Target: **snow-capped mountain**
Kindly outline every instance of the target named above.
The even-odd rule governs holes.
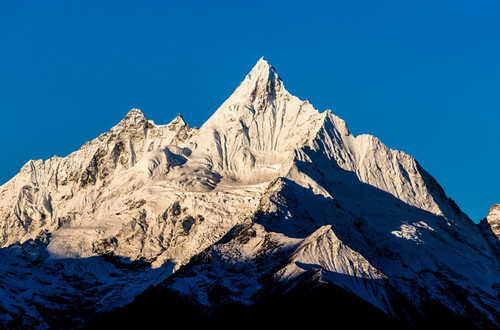
[[[438,305],[453,315],[479,327],[500,326],[499,208],[493,207],[488,216],[479,226],[473,223],[445,193],[436,181],[409,154],[386,147],[378,138],[368,135],[352,136],[345,122],[330,111],[318,112],[309,102],[300,100],[289,93],[273,67],[262,57],[233,93],[200,129],[189,127],[180,115],[167,125],[157,125],[134,108],[113,128],[66,157],[28,162],[15,177],[0,188],[0,238],[2,258],[0,281],[0,316],[3,323],[37,327],[78,326],[99,314],[128,304],[150,286],[176,293],[210,314],[227,305],[248,306],[271,294],[282,295],[299,287],[314,288],[331,285],[387,315],[413,326],[431,325],[426,307]]]

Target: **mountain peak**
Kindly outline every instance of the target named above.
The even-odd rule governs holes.
[[[276,71],[274,67],[268,63],[268,61],[263,57],[261,57],[256,64],[249,73],[246,78],[252,80],[253,80],[261,78],[267,78],[268,80],[272,80],[276,79],[281,80]]]
[[[239,86],[235,91],[229,101],[234,102],[236,98],[242,101],[248,101],[253,102],[259,99],[274,99],[279,94],[285,92],[285,88],[281,79],[273,66],[269,64],[265,58],[261,57]]]
[[[146,119],[145,115],[143,113],[140,109],[136,108],[134,108],[130,110],[129,111],[126,115],[122,121],[136,121]]]
[[[133,109],[129,110],[126,116],[126,117],[129,116],[140,116],[145,117],[143,113],[140,109],[136,108],[131,108]]]
[[[132,108],[126,115],[117,125],[117,127],[125,128],[130,127],[134,127],[147,125],[148,121],[147,119],[141,110],[137,108]]]
[[[183,126],[187,125],[181,113],[180,113],[168,124],[171,125],[179,125],[179,124]]]
[[[273,68],[268,62],[263,55],[257,62],[253,69],[252,70],[259,66],[264,66],[269,68]]]

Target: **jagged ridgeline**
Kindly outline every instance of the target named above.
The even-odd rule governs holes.
[[[6,327],[77,327],[88,323],[96,326],[130,319],[147,305],[164,311],[156,318],[175,317],[181,307],[201,320],[218,322],[231,316],[259,315],[272,318],[269,308],[277,303],[302,312],[305,325],[330,317],[313,310],[336,310],[339,319],[348,315],[339,300],[387,326],[426,327],[447,324],[484,328],[499,326],[500,271],[499,266],[498,208],[493,207],[489,215],[479,226],[473,223],[445,193],[433,177],[406,153],[388,148],[378,138],[368,135],[352,136],[345,122],[328,110],[319,113],[311,104],[290,94],[273,67],[262,57],[230,97],[200,129],[188,126],[180,115],[167,125],[157,125],[137,109],[132,109],[116,126],[66,157],[28,162],[15,177],[0,187],[0,244],[1,248],[0,297],[0,322]],[[276,312],[274,321],[278,321],[288,307]]]

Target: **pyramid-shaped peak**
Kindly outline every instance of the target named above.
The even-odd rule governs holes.
[[[257,98],[274,98],[279,93],[286,92],[282,80],[276,72],[275,68],[268,63],[266,59],[262,56],[258,61],[249,73],[248,73],[243,81],[233,94],[231,98],[246,99],[253,101]]]
[[[254,115],[258,113],[263,113],[269,111],[275,111],[274,106],[278,103],[277,100],[283,98],[287,100],[292,96],[286,90],[282,81],[274,67],[270,65],[264,57],[261,57],[245,78],[231,95],[216,111],[203,126],[212,128],[226,122],[231,118],[230,122],[240,122],[240,119],[248,115],[249,111]]]
[[[187,125],[181,113],[180,113],[168,124],[171,125],[180,125],[184,126]]]
[[[270,67],[270,68],[272,67],[265,58],[263,55],[258,61],[256,64],[256,66],[260,65],[264,65]]]
[[[276,72],[275,68],[268,63],[264,56],[262,57],[261,57],[253,68],[247,76],[247,78],[249,78],[253,80],[257,78],[268,78],[269,80],[274,79],[280,79]]]

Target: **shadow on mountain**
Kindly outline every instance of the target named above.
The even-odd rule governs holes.
[[[208,309],[195,305],[176,292],[163,286],[150,287],[130,304],[122,308],[103,314],[86,324],[85,329],[152,327],[215,327],[219,329],[245,327],[290,328],[332,327],[343,329],[369,329],[379,327],[386,329],[478,329],[471,321],[457,315],[437,303],[428,303],[421,306],[425,313],[425,317],[417,310],[405,309],[419,315],[412,319],[418,321],[412,324],[392,317],[338,286],[331,283],[318,284],[315,279],[317,270],[311,270],[292,283],[288,285],[277,283],[265,293],[261,295],[252,305],[224,304]],[[395,291],[394,298],[401,304],[409,304]]]
[[[491,225],[487,220],[485,217],[478,225],[482,232],[485,237],[487,238],[488,242],[492,248],[493,249],[497,252],[497,255],[500,255],[500,239],[495,233]]]
[[[137,327],[146,328],[161,325],[167,327],[213,326],[219,328],[232,328],[260,326],[264,327],[331,326],[345,326],[349,325],[353,328],[368,326],[376,324],[383,325],[388,329],[401,329],[400,323],[363,301],[334,286],[302,292],[295,291],[283,296],[267,297],[250,306],[239,305],[235,304],[220,306],[208,312],[201,310],[193,305],[185,298],[175,292],[165,288],[151,288],[138,297],[134,302],[122,309],[103,315],[89,323],[86,328],[91,329],[102,328]]]
[[[151,284],[160,282],[172,273],[173,264],[169,262],[154,270],[147,261],[110,256],[95,256],[87,258],[52,258],[46,249],[50,236],[46,233],[34,239],[30,239],[22,244],[16,244],[0,249],[0,297],[0,316],[8,322],[3,325],[10,329],[23,328],[43,328],[47,326],[56,329],[66,329],[78,327],[109,306],[121,306],[130,302]],[[46,324],[40,323],[41,318]]]
[[[316,152],[308,148],[304,148],[312,162],[295,161],[297,169],[321,185],[334,198],[328,198],[321,194],[314,192],[312,188],[306,188],[289,179],[283,178],[284,186],[278,193],[283,198],[277,202],[279,211],[268,213],[261,211],[257,212],[254,221],[262,225],[269,231],[280,232],[290,237],[305,238],[321,226],[331,224],[338,237],[356,251],[371,259],[378,259],[379,255],[373,255],[374,242],[370,242],[371,238],[377,237],[383,245],[389,246],[388,242],[401,246],[403,250],[415,248],[416,241],[394,235],[403,225],[425,221],[431,228],[419,227],[417,239],[446,242],[455,241],[468,245],[477,250],[466,236],[467,232],[457,227],[449,225],[449,221],[464,216],[459,209],[449,211],[450,207],[439,205],[442,210],[448,210],[448,219],[408,204],[389,193],[359,180],[355,173],[341,168],[332,160],[322,153]],[[439,185],[435,183],[437,192],[446,198]],[[434,186],[435,179],[425,179]],[[455,204],[450,201],[451,208]]]
[[[236,262],[232,261],[224,262],[208,249],[195,257],[160,285],[149,288],[129,305],[98,317],[86,325],[90,329],[108,327],[135,326],[145,327],[163,325],[170,327],[213,326],[219,328],[232,328],[245,326],[286,327],[315,327],[334,326],[340,328],[362,329],[380,327],[387,329],[478,329],[472,321],[451,311],[439,302],[430,300],[422,301],[418,308],[385,279],[374,280],[336,273],[327,276],[334,281],[324,281],[325,270],[314,264],[297,264],[306,271],[291,281],[274,280],[273,274],[287,263],[295,250],[279,251],[273,250],[268,254],[248,260]],[[384,295],[379,299],[386,299],[396,317],[391,316],[343,288],[342,283],[349,287],[354,281],[369,288],[379,288],[373,292],[383,291]],[[251,305],[238,303],[238,297],[242,297],[244,288],[238,289],[236,285],[228,287],[220,283],[237,282],[248,284],[257,282],[263,286],[252,297]],[[189,283],[198,283],[192,290],[205,291],[210,307],[199,305],[188,290],[181,295],[169,287],[172,282],[185,289],[189,287]],[[245,241],[248,224],[236,227],[216,244],[226,244],[233,240]]]
[[[305,238],[323,225],[331,225],[336,236],[345,244],[363,256],[377,269],[389,276],[389,282],[398,281],[397,287],[406,286],[410,292],[414,286],[419,288],[418,298],[416,302],[403,304],[404,308],[396,313],[399,317],[429,326],[441,324],[440,319],[470,328],[474,328],[472,320],[489,328],[491,324],[485,315],[474,307],[474,303],[464,294],[464,290],[453,284],[449,274],[461,274],[460,270],[443,269],[449,258],[453,259],[457,252],[453,247],[460,246],[480,254],[482,248],[488,248],[486,243],[476,246],[477,241],[473,241],[465,235],[470,231],[448,224],[464,215],[451,200],[448,206],[439,205],[443,212],[449,219],[407,204],[389,193],[360,181],[355,173],[341,169],[324,154],[306,150],[311,162],[295,161],[298,171],[304,173],[324,188],[333,199],[282,177],[283,185],[269,201],[276,206],[268,209],[272,212],[258,211],[253,221],[260,224],[268,231],[282,233],[288,237]],[[443,297],[459,303],[468,316],[469,320],[454,313],[439,302],[432,300],[426,291],[428,286],[415,283],[419,273],[433,274],[439,284],[437,289]],[[446,198],[440,187],[436,184],[429,189],[436,189],[439,198]],[[499,315],[491,308],[481,303],[481,307],[491,312],[494,317]],[[432,185],[435,180],[424,175],[424,180]],[[397,304],[388,302],[389,307],[394,309]],[[415,304],[419,305],[419,311],[413,311]],[[404,232],[405,228],[410,228],[415,232]],[[397,278],[390,277],[394,273],[399,274]],[[415,280],[405,279],[404,274]],[[430,246],[421,242],[431,242]]]

